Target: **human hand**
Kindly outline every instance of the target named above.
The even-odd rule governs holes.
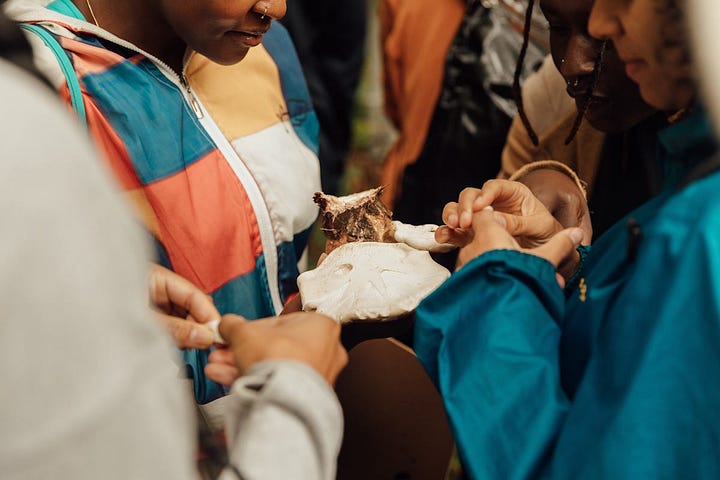
[[[584,232],[583,244],[589,244],[592,237],[592,228],[587,200],[584,193],[575,181],[566,174],[552,168],[541,168],[530,171],[517,180],[527,186],[530,190],[545,206],[564,228],[578,227]]]
[[[460,251],[460,261],[464,264],[489,250],[505,249],[522,251],[538,256],[547,260],[555,266],[557,270],[567,269],[565,273],[556,272],[556,277],[560,286],[564,287],[566,278],[576,269],[579,258],[576,249],[583,237],[583,231],[578,228],[565,229],[558,232],[541,245],[531,248],[522,248],[513,236],[508,233],[506,223],[506,216],[487,210],[473,214],[472,228],[475,233],[472,242]]]
[[[532,248],[543,244],[563,227],[524,184],[506,180],[490,180],[483,185],[482,189],[467,188],[462,191],[457,202],[450,202],[444,208],[442,218],[446,225],[439,228],[435,235],[436,241],[443,243],[452,243],[462,247],[472,241],[475,230],[472,226],[474,213],[490,207],[505,219],[507,232],[515,237],[520,246],[524,248]]]
[[[249,321],[235,315],[225,315],[220,324],[220,333],[230,347],[216,350],[210,356],[210,362],[205,368],[206,375],[219,383],[229,385],[255,364],[265,360],[286,359],[301,361],[316,370],[332,386],[339,373],[348,361],[347,353],[339,341],[340,325],[328,317],[321,314],[309,312],[298,312],[259,320]]]
[[[166,329],[174,339],[178,347],[204,349],[209,348],[213,343],[213,332],[203,324],[219,318],[220,314],[215,307],[212,300],[194,285],[176,273],[156,264],[151,264],[150,272],[148,278],[148,285],[151,304],[158,310],[157,314]]]

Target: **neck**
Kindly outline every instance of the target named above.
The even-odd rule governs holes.
[[[155,1],[135,0],[72,0],[77,7],[83,14],[88,22],[93,23],[93,13],[99,27],[153,55],[168,65],[179,74],[182,69],[182,63],[186,46],[167,22]]]

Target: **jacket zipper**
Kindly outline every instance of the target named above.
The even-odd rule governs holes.
[[[183,65],[183,73],[179,75],[163,61],[127,42],[93,25],[87,25],[83,22],[73,21],[72,26],[112,42],[129,50],[142,54],[158,66],[162,73],[178,87],[183,93],[183,97],[195,114],[201,125],[212,139],[230,165],[236,175],[245,189],[254,211],[259,229],[265,262],[266,276],[275,313],[279,314],[283,307],[279,291],[278,276],[278,259],[274,233],[268,208],[261,191],[250,170],[245,164],[195,95],[185,76]]]
[[[185,88],[187,95],[189,104],[191,108],[196,115],[199,121],[204,118],[204,114],[200,106],[199,102],[194,94],[186,77],[183,71],[183,74],[179,78],[181,85]]]

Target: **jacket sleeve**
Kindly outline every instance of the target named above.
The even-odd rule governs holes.
[[[665,233],[648,230],[622,291],[609,305],[602,326],[595,339],[592,354],[556,447],[552,468],[548,472],[552,478],[720,478],[720,458],[717,454],[720,425],[720,299],[718,292],[720,277],[720,241],[717,236],[718,221],[704,219],[686,235],[677,236],[684,226],[670,222],[664,224]],[[685,210],[676,216],[686,218],[697,213]],[[594,288],[590,282],[587,296],[592,297]]]
[[[299,362],[284,360],[263,362],[255,366],[235,383],[232,389],[233,401],[228,407],[226,415],[226,430],[228,438],[230,463],[232,467],[223,472],[222,480],[229,479],[257,480],[264,479],[333,480],[343,431],[343,418],[338,400],[330,386],[311,368]]]
[[[471,478],[527,478],[535,475],[552,452],[552,446],[568,409],[568,400],[560,388],[558,358],[560,331],[558,323],[564,313],[564,296],[554,277],[554,267],[541,258],[519,252],[498,250],[486,253],[465,266],[420,305],[416,311],[415,348],[419,358],[441,392],[463,463]]]
[[[570,399],[560,388],[559,337],[564,313],[560,291],[555,291],[552,267],[539,259],[515,252],[489,252],[464,267],[417,309],[416,349],[421,360],[441,391],[463,462],[471,478],[633,479],[638,478],[719,478],[720,458],[715,454],[720,433],[720,388],[717,374],[720,363],[720,300],[716,292],[720,273],[719,242],[711,224],[679,241],[668,235],[644,243],[636,262],[622,267],[632,269],[620,280],[625,284],[603,307],[602,325],[594,332],[589,360],[577,390]],[[594,285],[589,282],[587,296],[592,298]]]

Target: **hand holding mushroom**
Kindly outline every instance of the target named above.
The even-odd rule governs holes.
[[[443,211],[444,226],[438,228],[435,235],[437,241],[450,243],[463,247],[458,258],[458,268],[488,248],[481,238],[474,247],[470,247],[476,235],[483,234],[474,223],[478,212],[489,210],[488,215],[494,216],[501,223],[508,234],[513,237],[519,248],[532,249],[542,246],[564,228],[525,185],[519,182],[504,180],[490,180],[483,185],[482,189],[466,188],[460,193],[458,202],[451,202],[446,205]],[[575,252],[570,259],[562,264],[562,275],[568,279],[576,269],[580,256]]]
[[[229,346],[225,348],[220,348],[211,353],[205,372],[208,377],[221,384],[229,385],[254,365],[260,362],[270,360],[293,360],[302,362],[314,369],[332,386],[347,361],[347,354],[339,340],[340,326],[328,317],[315,313],[299,312],[252,321],[248,321],[236,315],[225,315],[219,325],[219,333]]]

